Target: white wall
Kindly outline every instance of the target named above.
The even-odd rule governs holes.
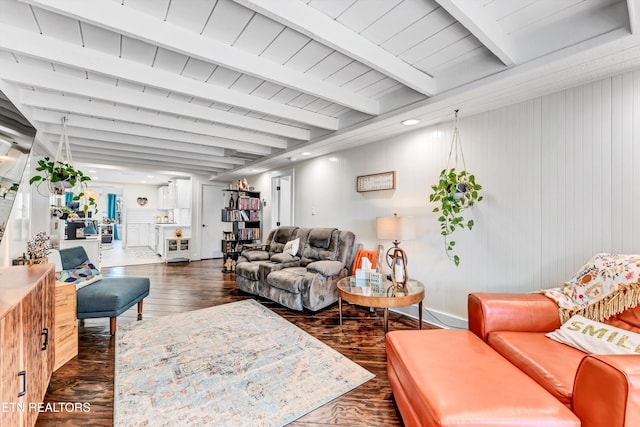
[[[35,186],[29,185],[29,180],[37,163],[38,156],[30,156],[24,171],[16,198],[13,204],[4,236],[0,245],[0,266],[11,266],[13,259],[21,257],[26,251],[28,240],[39,231],[45,231],[51,235],[55,232],[51,227],[55,224],[50,221],[50,210],[51,200],[49,196],[39,194]]]
[[[157,210],[159,205],[158,196],[158,190],[159,186],[147,184],[128,184],[123,186],[122,196],[123,198],[123,209],[132,208],[140,208],[144,209]],[[138,197],[147,197],[147,202],[144,206],[140,206],[137,202]]]
[[[354,231],[358,240],[370,247],[376,244],[374,226],[376,216],[410,215],[415,217],[419,239],[401,243],[408,253],[410,275],[424,282],[427,287],[425,305],[429,310],[466,319],[466,296],[471,291],[527,292],[560,285],[594,254],[600,252],[640,253],[640,226],[633,221],[640,215],[640,70],[466,118],[462,110],[459,129],[468,168],[483,186],[485,199],[466,216],[474,218],[476,225],[473,231],[462,230],[454,233],[461,262],[459,268],[446,258],[442,238],[428,197],[441,169],[445,168],[453,123],[446,123],[336,154],[311,160],[295,165],[295,224],[303,226],[333,226]],[[397,173],[396,190],[359,193],[355,191],[355,176],[391,170]],[[259,190],[269,195],[269,180],[261,177]]]

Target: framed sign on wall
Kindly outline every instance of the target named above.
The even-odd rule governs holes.
[[[362,192],[395,189],[395,171],[390,171],[386,172],[357,176],[356,181],[356,186],[357,192]]]

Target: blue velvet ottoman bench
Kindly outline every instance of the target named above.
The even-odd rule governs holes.
[[[115,277],[111,278],[101,278],[77,290],[77,319],[110,317],[110,334],[114,336],[116,329],[116,318],[135,304],[138,303],[138,321],[142,318],[143,299],[149,295],[150,283],[149,278],[135,277]],[[83,247],[78,246],[59,250],[63,270],[76,269],[81,269],[90,263]]]

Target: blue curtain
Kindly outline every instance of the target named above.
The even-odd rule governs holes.
[[[116,194],[109,193],[107,196],[108,197],[107,202],[107,217],[115,221],[117,217],[116,214]],[[113,226],[113,240],[119,240],[117,225],[114,221]]]

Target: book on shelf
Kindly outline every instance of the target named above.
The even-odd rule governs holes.
[[[221,210],[221,217],[222,221],[226,222],[249,221],[260,221],[260,211],[248,210]]]
[[[241,196],[238,200],[237,208],[243,210],[259,210],[260,208],[260,199],[251,197]]]

